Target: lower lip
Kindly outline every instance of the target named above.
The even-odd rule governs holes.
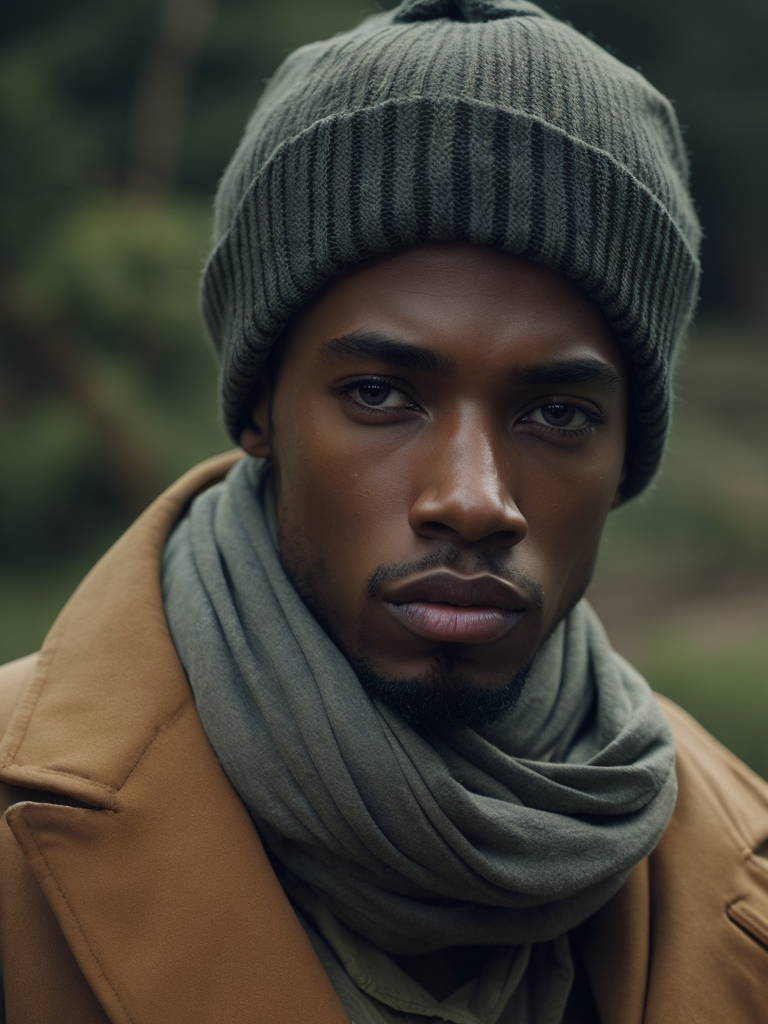
[[[483,643],[498,639],[517,624],[523,616],[523,611],[515,611],[492,606],[460,606],[423,602],[392,603],[385,602],[388,611],[410,631],[426,639],[446,642]]]

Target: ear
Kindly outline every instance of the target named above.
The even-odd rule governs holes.
[[[261,373],[252,405],[250,422],[241,432],[239,440],[240,447],[248,454],[258,458],[272,459],[272,429],[270,409],[271,403],[271,386],[265,375]]]

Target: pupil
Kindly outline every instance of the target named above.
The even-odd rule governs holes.
[[[544,407],[544,417],[551,425],[560,426],[569,421],[572,415],[571,407],[563,404],[551,404]]]
[[[359,388],[360,395],[368,405],[380,405],[387,397],[391,389],[381,385],[364,385]]]

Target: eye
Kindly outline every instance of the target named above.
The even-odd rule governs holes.
[[[556,402],[540,406],[532,410],[526,417],[530,422],[534,422],[546,426],[560,429],[579,430],[589,425],[592,421],[586,411],[573,404]]]
[[[381,408],[396,408],[403,407],[407,402],[406,396],[388,384],[380,382],[368,382],[359,384],[347,392],[363,405]]]
[[[393,414],[418,409],[417,405],[405,391],[384,379],[371,377],[353,379],[342,382],[335,390],[349,406],[351,410],[357,410],[366,414],[385,413]]]

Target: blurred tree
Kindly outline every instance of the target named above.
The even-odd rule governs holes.
[[[8,9],[0,26],[0,129],[5,157],[0,166],[0,419],[0,559],[8,565],[62,558],[86,545],[101,521],[117,530],[186,465],[227,445],[216,411],[214,360],[202,337],[197,308],[197,281],[208,242],[210,195],[266,76],[292,46],[355,23],[364,11],[358,0],[280,5],[242,0],[138,0],[130,5],[103,5],[90,0],[72,0],[67,4],[35,0]]]
[[[293,47],[351,26],[375,5],[369,0],[135,0],[130,4],[105,4],[92,0],[31,0],[5,7],[0,25],[0,129],[4,157],[0,165],[0,416],[5,427],[0,445],[0,557],[22,561],[83,544],[99,517],[112,516],[116,529],[164,482],[191,461],[227,444],[217,421],[213,358],[204,344],[196,310],[197,279],[207,246],[209,199],[265,79]],[[694,159],[694,187],[707,231],[704,289],[706,307],[768,318],[768,195],[762,183],[768,156],[768,64],[761,53],[768,31],[766,0],[732,0],[726,13],[714,0],[701,0],[694,9],[681,0],[545,0],[546,6],[641,68],[676,101]]]
[[[215,0],[166,0],[155,41],[139,79],[132,126],[129,179],[130,188],[136,198],[146,201],[156,201],[166,198],[175,181],[179,162],[179,153],[190,89],[197,59],[210,31],[216,8]]]

